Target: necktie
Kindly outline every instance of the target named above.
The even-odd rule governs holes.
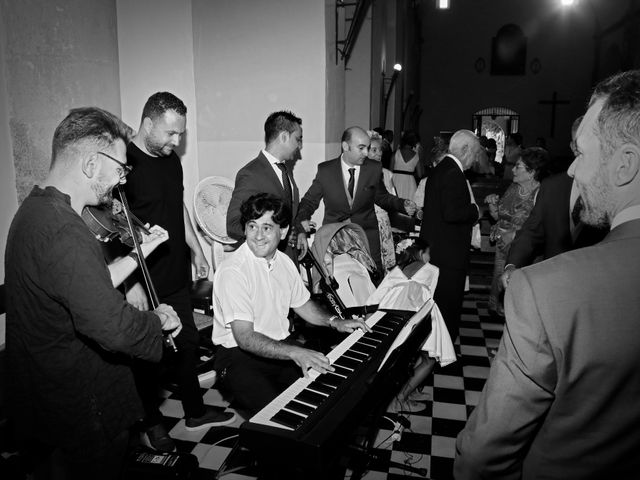
[[[351,198],[353,199],[354,193],[354,188],[355,178],[354,176],[355,172],[355,168],[350,168],[348,169],[350,177],[348,183],[348,191]]]
[[[292,197],[292,189],[288,174],[286,165],[283,161],[282,163],[276,163],[277,167],[281,170],[281,177],[286,199],[288,205],[291,206],[293,198]]]

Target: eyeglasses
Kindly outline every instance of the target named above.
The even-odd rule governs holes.
[[[123,163],[111,156],[101,151],[96,152],[102,155],[117,163],[120,167],[117,171],[121,179],[124,179],[133,169],[133,167],[129,165]]]

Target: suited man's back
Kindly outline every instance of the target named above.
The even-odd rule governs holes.
[[[432,263],[437,266],[459,269],[466,269],[469,263],[471,232],[472,227],[478,217],[478,210],[472,205],[464,174],[451,157],[446,156],[433,170],[426,183],[422,225],[420,233],[420,237],[429,243]]]

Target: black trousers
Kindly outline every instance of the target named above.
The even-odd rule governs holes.
[[[178,386],[178,390],[186,417],[200,417],[205,413],[205,409],[196,372],[198,353],[199,335],[194,322],[189,289],[186,287],[172,294],[160,297],[160,302],[172,306],[178,315],[182,323],[182,330],[174,340],[178,351],[174,352],[165,348],[162,361],[175,375]],[[160,400],[159,395],[161,366],[150,362],[135,361],[133,369],[137,389],[145,410],[145,416],[144,426],[148,427],[161,423],[163,417],[158,407]]]
[[[459,328],[464,292],[466,273],[466,269],[455,269],[440,267],[438,282],[434,295],[434,301],[438,306],[443,316],[444,320],[453,342],[459,336]]]
[[[222,377],[222,387],[227,390],[233,395],[235,404],[252,416],[264,407],[301,376],[301,370],[294,362],[286,360],[277,360],[261,357],[242,350],[238,347],[232,348],[219,347],[216,353],[214,368]]]

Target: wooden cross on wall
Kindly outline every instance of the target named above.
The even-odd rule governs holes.
[[[555,129],[556,113],[556,109],[557,105],[568,104],[571,102],[567,100],[558,100],[556,91],[554,91],[551,100],[540,100],[539,104],[547,105],[551,105],[551,111],[550,134],[550,138],[554,138]]]

